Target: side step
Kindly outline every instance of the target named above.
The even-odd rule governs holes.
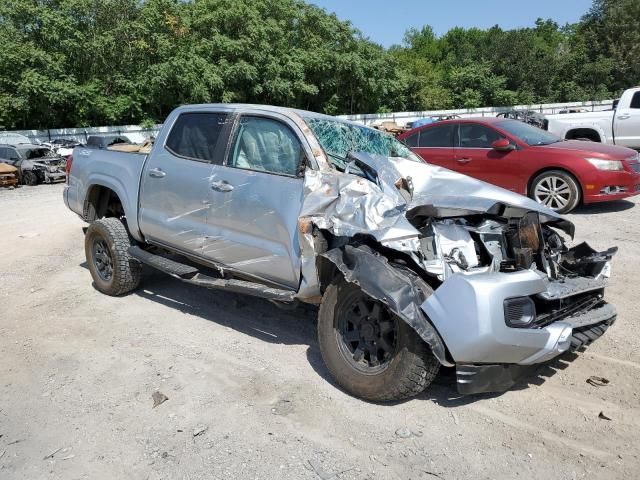
[[[153,254],[142,249],[137,246],[133,246],[129,248],[129,253],[132,257],[145,264],[164,272],[185,282],[207,288],[224,290],[258,297],[281,302],[293,302],[295,299],[295,292],[266,286],[262,284],[258,283],[234,279],[228,279],[218,278],[202,274],[197,268],[168,259],[162,256]]]

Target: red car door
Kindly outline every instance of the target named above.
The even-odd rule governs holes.
[[[492,144],[496,141],[507,137],[489,126],[471,122],[460,122],[454,152],[455,165],[452,169],[458,172],[487,182],[515,192],[525,194],[526,187],[522,185],[519,173],[519,161],[520,154],[517,149],[504,151],[492,148]]]
[[[416,153],[425,160],[428,164],[438,165],[446,168],[453,169],[454,165],[454,136],[455,124],[451,123],[443,123],[424,128],[404,138],[404,142]]]

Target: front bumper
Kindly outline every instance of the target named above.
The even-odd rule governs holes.
[[[625,171],[616,172],[600,172],[592,179],[584,183],[583,188],[583,201],[585,204],[592,203],[596,203],[623,199],[640,194],[640,174],[634,171]],[[624,190],[620,192],[620,187]]]
[[[471,394],[503,392],[509,389],[518,382],[535,371],[540,363],[530,365],[510,364],[456,364],[456,377],[457,389],[460,394]],[[614,316],[596,324],[574,328],[571,335],[569,351],[575,352],[580,350],[599,338],[615,321],[615,311]]]
[[[54,172],[45,171],[44,174],[44,182],[47,183],[52,183],[60,181],[65,181],[66,179],[66,172],[62,171],[58,171]]]
[[[616,312],[614,307],[601,301],[595,308],[564,317],[540,328],[510,328],[505,322],[503,303],[505,299],[522,296],[544,296],[548,299],[562,299],[591,292],[601,292],[604,287],[604,280],[577,278],[574,286],[569,279],[561,285],[551,284],[540,274],[530,270],[510,273],[487,273],[468,275],[457,274],[447,280],[422,304],[422,308],[440,334],[455,364],[481,373],[472,387],[462,387],[465,391],[472,388],[472,393],[508,388],[527,369],[523,367],[544,363],[569,350],[583,347],[599,337],[615,321]],[[495,381],[486,380],[495,377]]]

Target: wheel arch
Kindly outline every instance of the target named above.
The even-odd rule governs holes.
[[[578,176],[574,172],[567,168],[563,166],[549,166],[542,168],[532,174],[527,182],[527,193],[528,197],[531,193],[531,190],[534,180],[540,175],[546,172],[553,171],[560,171],[571,176],[575,180],[577,185],[578,185],[580,198],[579,197],[578,205],[582,202],[585,194],[584,189],[583,183]]]
[[[604,138],[603,133],[596,128],[592,127],[588,127],[577,127],[569,129],[565,134],[564,138],[567,140],[573,140],[577,139],[586,138],[593,141],[598,143],[602,143]]]
[[[447,347],[436,328],[421,308],[424,298],[419,298],[420,290],[415,288],[417,278],[422,278],[414,270],[404,265],[393,265],[384,254],[366,245],[347,244],[328,250],[322,257],[323,269],[318,271],[320,282],[332,281],[336,275],[340,275],[348,282],[356,284],[368,295],[382,302],[394,313],[414,330],[430,348],[434,355],[443,366],[453,366],[453,361]]]
[[[88,187],[83,207],[83,217],[87,222],[92,222],[101,218],[107,218],[112,217],[121,218],[127,215],[126,214],[123,203],[116,191],[109,187],[99,184],[95,184]]]
[[[119,183],[113,183],[104,178],[98,178],[88,185],[84,199],[82,211],[82,216],[85,221],[91,222],[101,218],[115,217],[123,221],[129,232],[136,240],[141,241],[143,240],[142,236],[139,231],[137,217],[137,206],[135,199],[131,199],[127,194],[123,186]]]

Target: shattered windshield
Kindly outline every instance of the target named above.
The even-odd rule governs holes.
[[[346,160],[348,153],[367,153],[373,155],[381,155],[387,157],[400,157],[419,162],[419,158],[404,145],[393,137],[387,134],[364,126],[333,119],[306,117],[305,121],[314,133],[325,152],[334,166],[341,171],[345,171]]]
[[[44,148],[31,148],[27,149],[19,149],[20,152],[23,158],[30,160],[44,158],[53,157],[54,153],[50,149]]]

